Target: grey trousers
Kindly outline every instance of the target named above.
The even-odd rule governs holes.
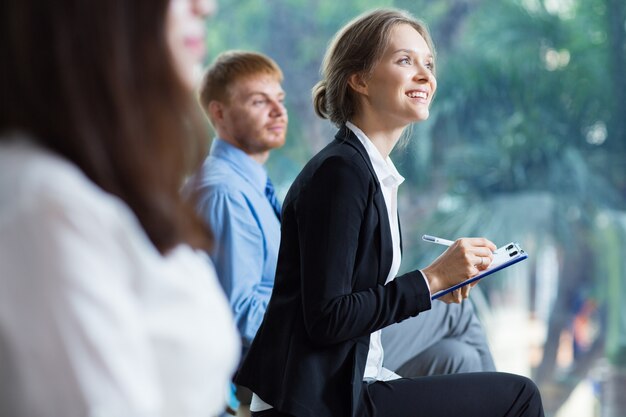
[[[384,366],[403,377],[412,377],[474,372],[486,372],[495,371],[495,367],[483,328],[470,301],[467,300],[460,304],[448,304],[433,300],[432,309],[396,324],[384,328],[382,332],[382,341],[384,352]]]

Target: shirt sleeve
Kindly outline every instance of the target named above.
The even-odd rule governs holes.
[[[225,291],[245,346],[249,346],[257,332],[263,319],[272,290],[273,277],[264,277],[267,254],[267,243],[253,205],[242,193],[222,188],[218,188],[206,193],[200,202],[201,213],[209,224],[214,234],[214,247],[211,254],[220,281]]]

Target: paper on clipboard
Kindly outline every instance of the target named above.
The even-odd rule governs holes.
[[[451,287],[436,293],[431,296],[431,299],[434,300],[457,289],[476,281],[528,258],[528,254],[522,249],[518,243],[512,242],[497,249],[494,253],[494,257],[489,267],[481,272],[477,275]]]

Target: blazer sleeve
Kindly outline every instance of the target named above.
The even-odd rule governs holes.
[[[301,258],[301,286],[306,330],[313,342],[323,345],[332,344],[367,335],[386,326],[412,316],[430,308],[430,295],[426,284],[420,272],[416,271],[398,277],[387,285],[375,285],[363,291],[353,292],[353,278],[355,261],[359,250],[359,234],[376,232],[362,228],[366,211],[372,209],[370,196],[376,186],[371,173],[358,154],[352,158],[334,156],[326,159],[317,169],[300,197],[301,206],[296,210]],[[376,284],[378,277],[374,276],[371,281]]]

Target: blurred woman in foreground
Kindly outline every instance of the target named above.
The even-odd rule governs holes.
[[[2,106],[0,114],[0,412],[15,416],[213,416],[223,411],[227,385],[238,359],[239,343],[229,309],[209,260],[198,251],[211,245],[210,234],[178,193],[183,179],[204,158],[205,128],[192,95],[194,69],[204,55],[204,18],[215,10],[213,0],[6,0],[0,15],[0,45]]]

